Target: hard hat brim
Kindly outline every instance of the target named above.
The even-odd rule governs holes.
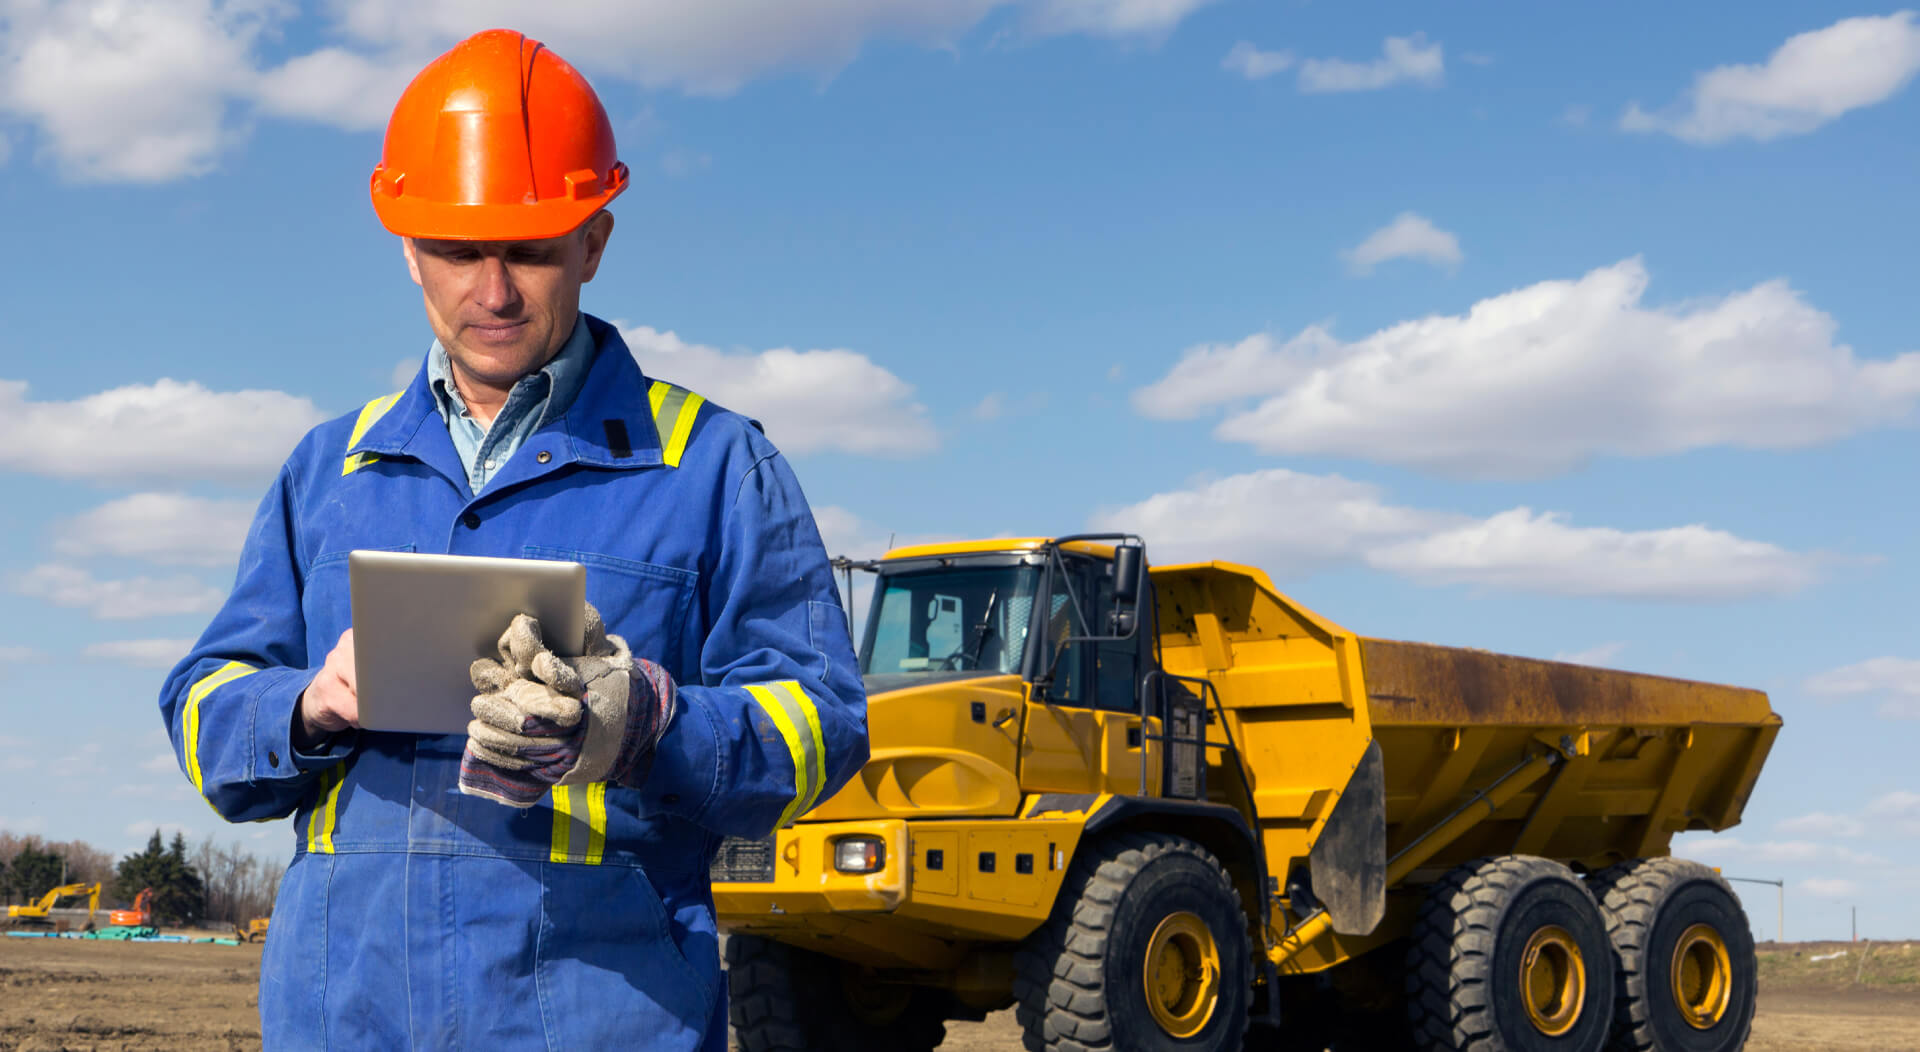
[[[377,172],[370,191],[373,206],[384,228],[403,237],[437,240],[495,241],[543,240],[571,233],[623,192],[628,184],[624,179],[607,191],[577,198],[567,197],[527,203],[446,203],[384,193]]]

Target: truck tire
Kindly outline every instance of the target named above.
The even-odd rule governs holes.
[[[950,1000],[944,992],[927,988],[858,982],[858,969],[841,961],[754,936],[729,935],[726,952],[730,1020],[738,1047],[745,1052],[811,1052],[823,1049],[852,1052],[930,1052],[944,1042],[946,1011]]]
[[[1737,896],[1719,874],[1699,863],[1673,858],[1636,859],[1604,870],[1592,878],[1616,956],[1617,974],[1612,1049],[1616,1052],[1730,1052],[1745,1046],[1755,1012],[1757,993],[1757,962],[1748,920]]]
[[[1029,936],[1015,957],[1015,1008],[1028,1052],[1157,1052],[1240,1049],[1245,1032],[1252,982],[1252,953],[1246,916],[1228,873],[1214,857],[1194,841],[1166,834],[1127,834],[1096,843],[1079,853],[1046,924]]]
[[[1592,895],[1573,872],[1559,862],[1526,855],[1483,858],[1456,868],[1429,889],[1414,926],[1408,955],[1407,1012],[1417,1048],[1458,1052],[1599,1052],[1607,1042],[1613,1014],[1614,964],[1603,917]]]

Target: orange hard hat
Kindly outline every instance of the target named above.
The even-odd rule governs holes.
[[[392,233],[415,238],[500,241],[552,238],[573,230],[626,189],[629,172],[617,158],[612,129],[604,108],[586,79],[550,49],[516,31],[495,29],[468,37],[422,70],[401,95],[388,125],[381,160],[371,175],[371,198],[382,224]]]

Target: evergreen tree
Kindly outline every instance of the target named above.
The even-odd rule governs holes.
[[[26,902],[34,902],[48,891],[62,883],[63,869],[61,856],[30,843],[23,847],[16,856],[9,871],[9,887]]]
[[[131,902],[143,888],[153,888],[151,907],[156,921],[172,924],[187,924],[199,919],[204,909],[205,893],[202,879],[185,857],[186,848],[183,836],[176,834],[170,847],[164,847],[160,832],[156,830],[144,851],[124,858],[119,864],[114,889],[117,897]]]
[[[157,829],[151,837],[144,851],[124,857],[117,866],[112,894],[118,900],[131,904],[145,887],[156,887],[163,878],[166,853],[160,833]]]

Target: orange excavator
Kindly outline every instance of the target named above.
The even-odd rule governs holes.
[[[52,924],[49,914],[61,898],[85,896],[89,897],[87,928],[92,929],[94,916],[98,909],[102,885],[98,881],[90,884],[80,883],[62,885],[52,888],[35,903],[23,905],[12,905],[7,907],[7,918],[16,923],[38,925]]]
[[[112,924],[122,926],[149,927],[153,925],[151,906],[153,890],[150,886],[142,889],[137,896],[131,909],[122,910],[118,909],[111,911],[109,916]]]

